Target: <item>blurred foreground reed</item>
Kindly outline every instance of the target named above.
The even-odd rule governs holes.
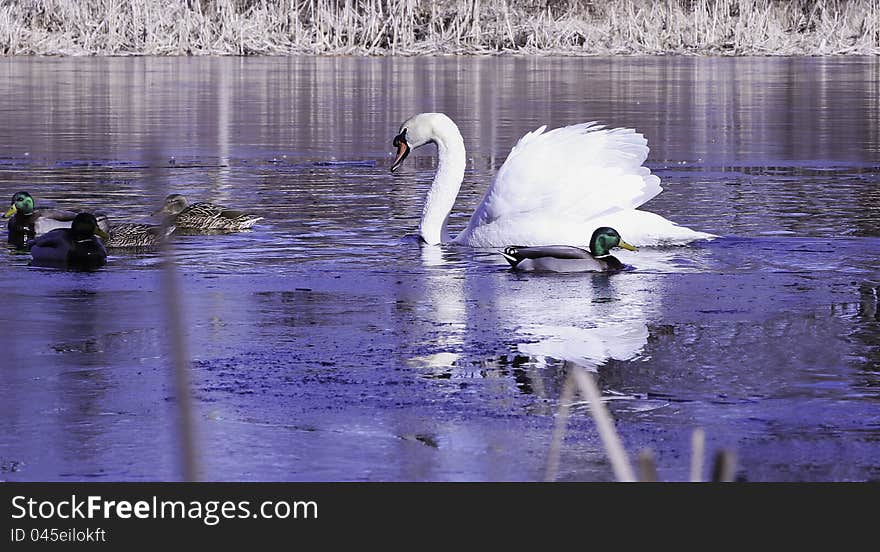
[[[568,420],[576,393],[580,394],[589,407],[590,414],[595,424],[616,480],[622,482],[658,482],[658,476],[653,451],[647,448],[640,451],[638,457],[638,477],[615,428],[613,420],[602,399],[601,392],[592,375],[580,365],[566,361],[563,365],[569,369],[560,398],[556,422],[548,452],[545,476],[545,481],[555,481],[557,477],[560,454]],[[734,482],[736,458],[731,450],[719,450],[714,457],[711,478],[712,482]],[[690,482],[701,482],[705,445],[705,431],[701,428],[696,428],[692,435],[692,446],[690,468]]]

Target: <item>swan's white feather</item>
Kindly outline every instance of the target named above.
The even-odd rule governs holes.
[[[715,236],[682,227],[658,215],[636,209],[662,191],[659,179],[643,166],[649,151],[646,138],[631,128],[607,129],[593,121],[547,131],[545,126],[525,134],[511,151],[471,218],[468,227],[451,242],[476,247],[502,247],[506,245],[570,245],[584,247],[595,229],[602,225],[615,228],[627,242],[637,245],[677,244]],[[449,117],[441,113],[420,113],[401,124],[400,133],[412,149],[431,143],[437,144],[439,158],[438,169],[428,194],[419,227],[419,235],[426,244],[448,243],[446,224],[463,179],[466,163],[464,143],[458,128]]]
[[[477,247],[494,247],[514,243],[521,245],[559,244],[564,245],[584,245],[594,229],[600,226],[610,226],[618,230],[625,240],[636,245],[655,245],[667,243],[684,243],[713,236],[677,225],[657,215],[634,210],[661,192],[660,179],[643,166],[649,151],[647,140],[633,129],[624,128],[606,129],[594,121],[546,131],[546,125],[524,135],[511,151],[473,215],[468,226],[454,241]]]

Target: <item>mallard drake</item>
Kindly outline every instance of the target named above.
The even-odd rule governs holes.
[[[69,228],[77,213],[73,211],[54,209],[36,209],[34,198],[27,191],[20,191],[13,195],[10,206],[3,216],[11,217],[7,224],[8,234],[8,242],[20,248],[25,247],[28,241],[45,234],[57,228]],[[96,219],[101,230],[107,232],[109,228],[107,217],[103,214],[95,213]]]
[[[513,269],[531,271],[572,272],[590,271],[595,272],[605,272],[621,270],[626,266],[609,252],[612,248],[619,247],[636,252],[635,247],[622,240],[618,232],[611,227],[600,227],[593,232],[589,244],[589,251],[577,247],[557,245],[528,247],[507,246],[502,253]]]
[[[204,202],[188,203],[186,197],[180,194],[172,194],[166,197],[163,207],[155,213],[167,216],[176,227],[185,229],[208,230],[231,232],[249,229],[258,221],[263,219],[263,217],[236,210],[232,210],[212,203]]]
[[[171,235],[175,228],[174,226],[165,226],[163,234],[163,227],[159,225],[132,223],[111,224],[108,239],[104,240],[105,247],[109,249],[126,248],[147,248],[159,245],[162,239]]]
[[[75,212],[55,209],[35,209],[35,200],[27,191],[14,193],[9,209],[4,213],[4,217],[11,217],[7,224],[8,234],[8,242],[23,248],[27,241],[57,228],[69,228],[76,214]]]
[[[32,242],[30,251],[34,264],[40,265],[61,266],[81,268],[96,268],[106,264],[107,252],[103,244],[96,236],[107,239],[108,234],[99,228],[97,218],[89,213],[78,213],[74,217],[70,228],[58,228],[38,237]]]

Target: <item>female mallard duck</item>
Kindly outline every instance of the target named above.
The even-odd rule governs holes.
[[[636,251],[635,247],[623,241],[617,231],[609,227],[600,227],[594,231],[590,240],[589,251],[577,247],[560,245],[528,247],[510,246],[505,248],[502,254],[514,269],[530,271],[575,272],[589,271],[596,272],[605,272],[621,270],[625,266],[617,258],[610,254],[610,250],[616,247]]]
[[[80,213],[75,215],[70,228],[58,228],[36,238],[31,245],[31,254],[34,264],[40,265],[61,266],[80,268],[96,268],[106,264],[107,252],[104,246],[96,237],[108,238],[108,234],[99,228],[98,221],[95,216],[89,213]]]
[[[235,210],[231,210],[221,206],[205,202],[200,202],[189,204],[186,198],[180,194],[172,194],[166,197],[163,207],[154,214],[160,214],[168,216],[173,224],[179,228],[202,230],[211,230],[231,232],[249,229],[258,221],[263,219],[263,217]]]
[[[134,248],[148,248],[157,246],[174,231],[175,226],[166,226],[163,233],[163,226],[156,225],[135,223],[123,223],[110,226],[109,233],[109,238],[104,241],[105,247],[109,249]]]
[[[25,247],[28,241],[45,234],[57,228],[69,228],[77,213],[72,211],[56,209],[35,209],[35,200],[26,190],[14,194],[10,206],[3,216],[11,217],[7,225],[8,233],[8,242],[19,248]],[[95,214],[99,227],[102,231],[107,232],[109,228],[107,217],[102,214]]]

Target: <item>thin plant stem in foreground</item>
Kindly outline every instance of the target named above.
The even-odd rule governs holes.
[[[690,467],[690,482],[702,482],[702,476],[703,466],[705,451],[705,431],[701,428],[695,428],[692,434],[691,442],[692,446],[692,451]]]
[[[574,364],[571,374],[579,390],[587,402],[613,470],[618,481],[625,482],[635,482],[636,478],[626,451],[616,430],[610,414],[601,399],[601,395],[597,385],[590,374],[581,366]]]
[[[545,481],[555,481],[557,476],[559,463],[560,453],[565,433],[573,396],[574,398],[575,385],[572,378],[569,374],[565,380],[560,398],[560,403],[554,426],[554,429],[549,450],[545,474]]]
[[[166,326],[168,338],[168,346],[176,403],[180,466],[182,479],[186,481],[199,481],[199,470],[197,458],[193,402],[191,396],[190,369],[190,358],[182,308],[182,296],[179,285],[179,276],[174,258],[172,242],[166,237],[169,224],[168,217],[163,217],[161,224],[160,240],[161,268],[161,294],[163,301],[163,310],[166,316]],[[148,180],[155,183],[159,182],[159,165],[165,157],[158,154],[159,148],[154,146],[149,149]],[[157,184],[158,197],[165,197],[167,191]]]

